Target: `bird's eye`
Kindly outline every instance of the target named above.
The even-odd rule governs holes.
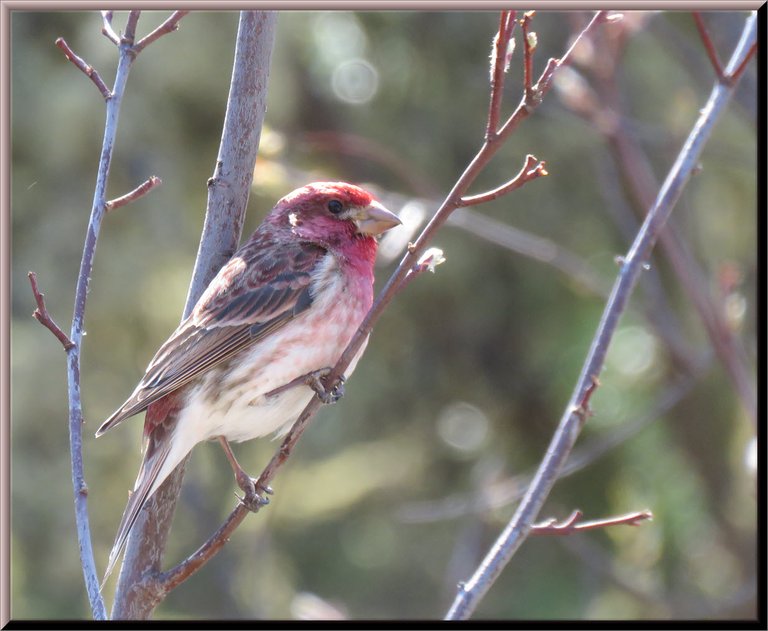
[[[332,199],[332,200],[328,202],[328,210],[333,214],[339,214],[343,210],[343,206],[342,202],[336,199]]]

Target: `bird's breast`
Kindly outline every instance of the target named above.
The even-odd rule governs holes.
[[[276,395],[264,396],[313,371],[333,367],[370,307],[372,300],[372,285],[370,280],[363,282],[347,273],[331,255],[326,255],[312,272],[311,292],[313,300],[311,306],[279,329],[262,339],[227,362],[211,370],[191,389],[177,428],[200,441],[223,435],[230,441],[243,441],[277,432],[287,431],[314,394],[308,386],[298,385]],[[364,345],[346,371],[347,377],[352,373],[364,349]]]

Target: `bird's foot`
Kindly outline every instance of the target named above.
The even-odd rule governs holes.
[[[255,513],[262,507],[268,505],[271,501],[264,495],[273,495],[273,490],[268,486],[262,486],[257,479],[251,477],[243,471],[241,469],[236,478],[237,483],[244,495],[241,497],[235,494],[241,504],[250,511]]]
[[[305,378],[305,384],[309,386],[317,395],[320,400],[325,404],[333,404],[343,397],[344,393],[344,386],[345,378],[343,375],[339,377],[339,382],[329,390],[326,387],[325,380],[332,368],[324,368],[308,374]]]

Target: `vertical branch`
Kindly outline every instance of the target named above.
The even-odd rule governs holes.
[[[68,350],[68,381],[70,449],[78,541],[87,590],[93,615],[97,619],[106,619],[106,610],[99,589],[99,582],[94,561],[87,508],[87,487],[85,482],[82,452],[82,428],[83,422],[80,381],[80,362],[84,320],[89,281],[91,276],[97,241],[105,211],[106,189],[112,158],[121,104],[129,72],[135,57],[129,53],[129,45],[121,44],[118,66],[110,98],[106,102],[106,119],[96,184],[75,293],[74,310],[70,335],[70,339],[74,346]]]
[[[500,16],[499,30],[496,36],[492,50],[490,104],[486,132],[486,139],[490,138],[498,132],[498,127],[505,75],[510,63],[512,38],[515,22],[516,11],[501,11]]]
[[[266,106],[267,84],[277,16],[276,12],[242,11],[240,17],[231,84],[220,148],[213,177],[209,181],[209,196],[203,231],[183,317],[190,312],[207,284],[236,248],[242,228]],[[186,458],[161,486],[141,512],[128,540],[112,612],[113,619],[147,619],[167,592],[157,579],[184,472]]]
[[[708,100],[678,156],[624,261],[605,309],[575,389],[545,456],[529,488],[514,515],[470,580],[460,586],[446,619],[468,619],[501,572],[530,533],[533,523],[556,480],[584,424],[586,404],[603,366],[608,347],[631,294],[654,245],[697,163],[702,150],[733,92],[733,86],[718,82],[713,89]],[[752,13],[747,20],[739,43],[728,65],[727,73],[741,66],[756,40],[756,14]]]

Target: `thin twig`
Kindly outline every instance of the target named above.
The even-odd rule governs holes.
[[[714,69],[718,80],[724,81],[725,77],[720,59],[701,15],[700,11],[694,11],[692,14],[694,20],[706,52]]]
[[[483,193],[469,196],[465,196],[460,199],[459,206],[463,207],[481,204],[494,200],[502,196],[519,188],[528,182],[543,176],[549,175],[546,169],[546,163],[538,160],[534,155],[527,154],[524,165],[518,174],[511,180],[493,190]]]
[[[162,183],[161,179],[156,176],[152,175],[140,185],[128,193],[122,196],[109,201],[105,202],[105,210],[108,212],[126,205],[136,200],[145,195]]]
[[[112,26],[113,11],[109,10],[110,11],[101,11],[102,17],[102,28],[100,32],[116,45],[120,45],[120,38],[114,30]]]
[[[64,52],[65,57],[86,75],[94,84],[107,102],[112,96],[112,94],[96,70],[77,55],[74,52],[63,38],[60,37],[55,40],[55,45]]]
[[[579,413],[590,389],[595,387],[593,376],[600,374],[612,337],[656,241],[697,164],[702,150],[733,91],[733,87],[717,82],[707,102],[680,152],[624,261],[598,327],[578,381],[556,432],[529,488],[514,515],[470,580],[460,585],[455,599],[446,616],[447,619],[465,619],[472,615],[479,603],[529,534],[534,521],[559,475],[578,437],[583,422]],[[739,66],[756,39],[756,14],[752,13],[747,20],[740,40],[729,63],[729,68]]]
[[[598,11],[574,41],[564,55],[559,59],[549,59],[544,71],[543,71],[533,89],[540,97],[548,92],[552,85],[552,80],[557,70],[562,67],[571,63],[575,49],[585,40],[585,35],[593,29],[597,25],[608,22],[614,22],[621,18],[621,14],[610,14],[606,11]]]
[[[110,98],[106,99],[106,118],[96,184],[77,282],[70,338],[75,347],[68,353],[68,385],[70,453],[75,501],[75,513],[81,562],[93,617],[100,620],[107,618],[104,602],[100,592],[99,581],[94,560],[87,507],[87,498],[82,455],[82,436],[83,416],[80,389],[80,350],[83,336],[85,312],[89,281],[91,277],[97,242],[104,213],[106,198],[106,187],[113,153],[120,107],[128,75],[134,58],[127,48],[121,47],[116,75]]]
[[[49,329],[54,336],[60,341],[65,351],[69,351],[75,345],[70,339],[51,317],[44,303],[44,295],[39,290],[35,272],[29,271],[28,276],[37,305],[37,307],[33,313],[33,317],[44,326]]]
[[[136,29],[141,12],[140,10],[131,10],[128,16],[124,33],[120,40],[120,45],[123,46],[123,45],[133,49],[135,38]],[[131,50],[130,54],[135,55],[135,51]]]
[[[521,26],[523,35],[524,51],[524,90],[526,100],[532,100],[534,96],[532,85],[533,67],[533,55],[535,51],[537,43],[537,37],[535,32],[530,31],[530,24],[535,14],[535,11],[526,11],[521,21]]]
[[[726,76],[726,81],[731,85],[738,81],[755,54],[757,49],[757,43],[752,44],[752,45],[742,61],[735,69]]]
[[[175,31],[178,29],[178,22],[191,11],[186,10],[176,11],[159,26],[143,38],[133,46],[134,51],[137,55],[148,45],[152,43],[162,36]]]
[[[560,522],[553,518],[532,526],[531,535],[550,535],[563,536],[582,531],[599,529],[619,525],[638,526],[641,522],[653,519],[653,515],[650,509],[602,519],[583,522],[580,521],[583,514],[580,510],[574,510],[568,518]]]
[[[515,23],[516,11],[501,11],[498,31],[494,40],[491,61],[491,77],[490,100],[488,118],[486,129],[486,140],[496,134],[498,129],[505,75],[510,63],[511,55],[510,50]]]

